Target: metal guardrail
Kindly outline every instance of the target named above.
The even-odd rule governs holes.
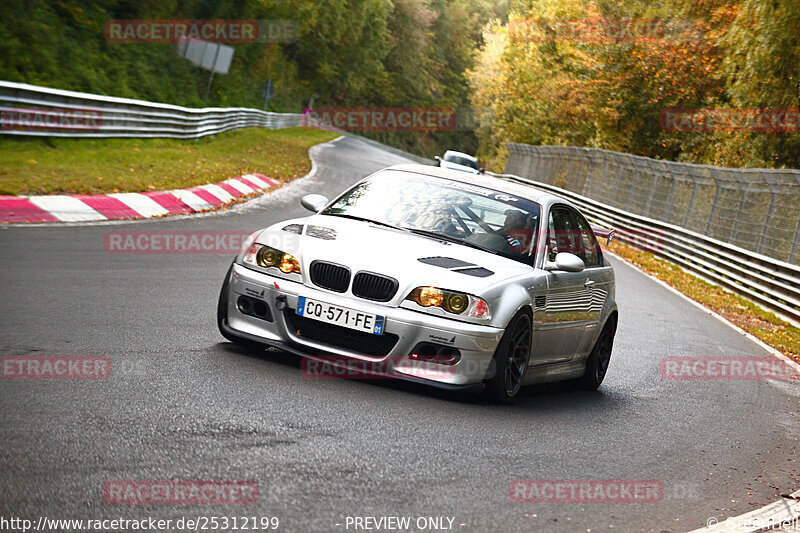
[[[491,174],[498,177],[529,185],[567,199],[579,207],[590,222],[617,230],[615,238],[636,248],[648,251],[679,266],[713,284],[721,286],[753,301],[800,327],[800,266],[776,260],[681,227],[616,208],[559,187],[511,174]]]
[[[246,127],[260,127],[272,129],[300,126],[303,115],[268,112],[249,108],[191,108],[132,99],[114,97],[48,88],[13,82],[0,81],[0,134],[35,136],[81,137],[144,137],[196,138]]]
[[[505,172],[554,185],[596,200],[608,205],[680,227],[761,254],[796,265],[800,264],[800,169],[749,169],[727,168],[659,160],[601,149],[563,146],[538,146],[508,143],[509,156]]]

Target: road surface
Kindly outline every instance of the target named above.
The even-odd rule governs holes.
[[[116,224],[5,228],[0,231],[0,274],[4,293],[0,305],[0,355],[102,355],[111,358],[112,375],[100,380],[0,380],[0,517],[76,519],[223,516],[278,516],[281,531],[354,531],[352,516],[450,517],[453,531],[684,531],[704,525],[711,515],[721,519],[768,504],[800,487],[798,384],[760,381],[677,381],[661,379],[658,361],[667,356],[769,356],[766,352],[730,328],[632,268],[614,260],[620,317],[614,353],[607,379],[598,392],[575,391],[558,384],[528,391],[515,406],[498,406],[410,384],[376,381],[307,379],[301,376],[298,358],[282,352],[252,352],[223,341],[214,323],[218,291],[233,254],[110,254],[104,249],[104,235],[111,230],[251,230],[306,213],[298,199],[311,191],[332,196],[374,170],[404,160],[356,139],[347,138],[313,149],[319,171],[312,177],[298,180],[242,209],[206,216]],[[121,480],[210,480],[255,480],[260,488],[257,503],[242,505],[110,504],[103,499],[104,484]],[[664,495],[654,503],[514,503],[509,498],[509,484],[518,479],[658,479]]]

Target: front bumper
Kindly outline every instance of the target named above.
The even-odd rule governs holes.
[[[481,386],[504,330],[494,327],[461,322],[342,295],[307,286],[302,283],[272,276],[234,264],[230,275],[226,329],[237,335],[314,359],[327,361],[335,365],[345,364],[349,361],[360,361],[375,367],[391,368],[393,377],[432,385],[448,389],[474,388]],[[360,311],[384,316],[384,340],[396,335],[397,340],[387,353],[378,355],[356,351],[322,341],[301,337],[290,322],[298,301],[298,295]],[[452,365],[433,363],[421,364],[408,356],[420,342],[433,343],[458,349],[461,355],[459,361]],[[237,306],[238,296],[246,296],[264,301],[270,307],[272,322],[242,313]]]

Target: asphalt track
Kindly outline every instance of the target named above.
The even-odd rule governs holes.
[[[762,348],[627,265],[615,261],[620,321],[610,371],[600,391],[589,393],[557,385],[528,390],[515,406],[498,406],[410,384],[381,381],[304,379],[297,358],[287,353],[247,351],[224,341],[214,325],[217,294],[232,254],[109,254],[103,244],[108,230],[250,230],[305,213],[298,199],[311,191],[331,196],[372,171],[403,159],[353,138],[313,148],[318,170],[313,177],[301,179],[241,209],[214,215],[118,224],[3,228],[0,232],[0,355],[107,355],[112,361],[112,375],[102,380],[0,380],[0,516],[30,518],[171,518],[207,516],[278,516],[281,531],[346,531],[347,516],[454,517],[453,531],[684,531],[765,505],[799,488],[800,387],[795,383],[758,381],[674,381],[661,378],[658,361],[667,356],[769,356]],[[260,493],[257,503],[244,505],[125,505],[105,503],[102,486],[110,480],[256,480]],[[663,497],[655,503],[516,503],[509,500],[509,484],[516,479],[657,479],[663,486]]]

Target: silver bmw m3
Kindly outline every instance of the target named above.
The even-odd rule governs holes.
[[[421,165],[399,165],[373,173],[332,201],[320,195],[307,195],[301,202],[313,215],[282,222],[251,234],[226,275],[218,302],[218,326],[223,336],[236,344],[277,347],[329,365],[370,370],[378,367],[395,377],[450,389],[485,391],[496,402],[511,403],[525,385],[570,379],[583,388],[596,389],[607,374],[618,317],[614,274],[599,245],[594,230],[571,202],[512,180]]]

